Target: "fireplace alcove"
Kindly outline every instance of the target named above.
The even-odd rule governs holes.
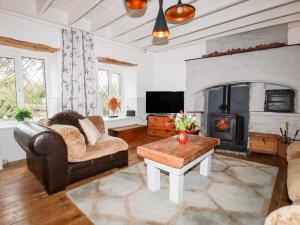
[[[232,90],[243,84],[248,87],[248,103],[246,106],[243,101],[235,107],[232,103],[230,112],[244,115],[244,129],[243,138],[244,142],[242,147],[233,146],[221,146],[222,149],[227,149],[242,152],[246,152],[248,131],[266,133],[280,134],[279,127],[284,127],[288,121],[290,133],[293,134],[300,128],[300,81],[299,76],[300,66],[299,62],[300,54],[300,45],[293,45],[284,47],[224,56],[208,58],[191,59],[186,61],[187,70],[185,100],[185,110],[193,112],[204,112],[199,114],[199,121],[202,128],[201,134],[205,135],[209,135],[210,127],[208,123],[209,118],[212,113],[221,113],[219,107],[223,101],[223,90],[222,85],[227,84],[232,84]],[[273,90],[276,89],[293,89],[295,92],[295,113],[269,112],[265,112],[265,96],[266,90]],[[214,99],[211,104],[209,104],[209,97]],[[244,112],[245,106],[247,110]]]
[[[227,150],[231,150],[241,152],[246,152],[247,148],[247,144],[249,117],[249,84],[235,84],[233,85],[225,85],[213,87],[208,90],[208,98],[207,121],[207,132],[208,136],[217,137],[221,139],[221,143],[220,148]]]

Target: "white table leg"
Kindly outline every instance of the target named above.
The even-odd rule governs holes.
[[[179,175],[175,175],[171,173],[169,175],[170,183],[169,181],[170,188],[169,197],[170,201],[172,201],[177,204],[181,202],[183,199],[184,180],[184,174]]]
[[[160,189],[160,170],[155,167],[151,165],[147,164],[147,177],[148,189],[154,192]]]
[[[207,176],[209,176],[211,171],[211,158],[212,158],[210,154],[209,156],[207,156],[204,160],[200,162],[200,175]]]

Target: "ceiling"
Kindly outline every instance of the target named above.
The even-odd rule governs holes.
[[[125,5],[123,0],[21,0],[0,0],[0,8],[6,11],[10,11],[65,26],[69,26],[93,33],[97,36],[125,44],[136,48],[143,49],[152,52],[156,52],[179,47],[195,44],[204,40],[274,25],[293,22],[300,21],[300,0],[183,0],[183,3],[191,3],[196,9],[196,15],[194,19],[187,23],[179,25],[175,24],[169,24],[170,34],[168,40],[159,41],[153,39],[151,35],[154,25],[158,10],[158,0],[149,0],[146,9],[140,12],[136,12],[128,10]],[[164,10],[170,6],[176,4],[179,0],[164,0]]]

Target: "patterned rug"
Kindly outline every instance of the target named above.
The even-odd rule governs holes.
[[[185,175],[185,183],[184,200],[181,204],[177,205],[168,200],[168,175],[161,173],[161,189],[156,192],[152,192],[147,189],[146,182],[146,168],[143,162],[137,164],[122,170],[118,172],[67,192],[67,195],[71,200],[94,224],[101,225],[160,225],[164,224],[173,225],[218,225],[216,224],[229,225],[237,224],[246,225],[259,225],[263,224],[269,205],[278,171],[279,168],[225,156],[218,154],[214,154],[212,162],[212,172],[210,177],[204,177],[199,174],[199,166],[195,167]]]

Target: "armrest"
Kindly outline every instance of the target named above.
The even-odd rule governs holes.
[[[68,180],[68,174],[67,147],[62,137],[57,133],[45,127],[40,126],[36,124],[29,123],[25,123],[17,127],[14,131],[14,135],[15,139],[20,146],[28,153],[35,156],[28,159],[27,155],[27,162],[29,166],[32,171],[41,181],[44,185],[46,191],[50,194],[54,193],[65,188]]]
[[[43,156],[58,155],[62,156],[65,155],[67,160],[67,147],[62,137],[56,132],[45,127],[36,124],[30,123],[25,123],[20,125],[14,129],[14,137],[16,141],[26,152],[30,152],[39,156]]]
[[[287,161],[290,162],[295,159],[300,158],[300,141],[295,141],[294,143],[290,144],[287,148]]]

